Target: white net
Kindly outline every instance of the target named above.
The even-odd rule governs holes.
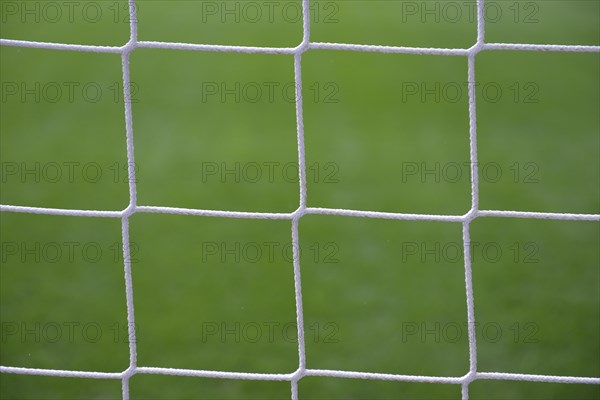
[[[309,0],[302,0],[303,41],[293,48],[256,47],[137,41],[137,21],[135,0],[129,0],[130,24],[130,41],[120,47],[51,43],[0,39],[0,45],[6,46],[99,53],[116,53],[121,55],[125,111],[127,156],[129,167],[129,206],[121,211],[72,210],[8,205],[0,205],[0,212],[61,215],[68,216],[121,218],[129,342],[129,366],[125,371],[111,373],[68,370],[41,369],[0,366],[0,373],[97,379],[121,379],[123,399],[129,399],[129,379],[136,374],[152,374],[229,379],[287,381],[291,382],[291,399],[298,399],[298,381],[306,376],[449,384],[461,385],[463,399],[468,399],[469,383],[483,379],[563,383],[568,384],[600,384],[600,378],[590,377],[538,375],[479,371],[477,365],[477,344],[475,330],[474,298],[472,283],[470,224],[474,219],[482,217],[522,218],[582,221],[600,221],[600,214],[586,214],[529,212],[479,209],[479,181],[477,163],[477,137],[475,59],[478,52],[495,50],[573,52],[600,53],[600,46],[485,43],[484,0],[477,0],[477,42],[469,49],[424,48],[311,42]],[[305,158],[301,57],[308,50],[330,50],[468,57],[468,94],[470,133],[471,210],[464,215],[437,215],[394,213],[307,207],[306,170]],[[132,118],[130,69],[129,64],[130,54],[139,48],[242,53],[285,54],[294,55],[294,72],[296,87],[296,114],[300,202],[298,209],[291,213],[266,213],[206,210],[137,205],[134,151],[134,134]],[[425,376],[315,369],[306,369],[306,362],[298,226],[300,218],[309,214],[400,220],[462,222],[469,349],[469,371],[462,377]],[[134,213],[160,213],[233,218],[291,220],[292,239],[299,364],[296,372],[276,374],[232,372],[138,366],[130,250],[129,219]]]

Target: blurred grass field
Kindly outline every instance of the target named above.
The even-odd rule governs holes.
[[[467,58],[310,50],[302,56],[308,206],[396,212],[462,215],[470,209]],[[130,55],[138,205],[241,211],[292,212],[298,207],[299,192],[292,169],[297,160],[295,107],[286,90],[294,80],[292,56],[137,49]],[[311,215],[302,218],[299,225],[307,368],[462,377],[469,369],[463,256],[461,223],[399,221]],[[297,353],[290,222],[147,214],[131,216],[132,266],[139,366],[273,373],[291,373],[299,366]],[[0,112],[1,204],[92,210],[123,210],[129,203],[120,56],[0,46],[1,108]],[[600,214],[600,54],[491,51],[476,56],[478,152],[481,169],[480,209]],[[479,371],[600,377],[600,231],[598,222],[481,218],[471,224],[473,275]],[[129,366],[120,220],[3,213],[1,219],[0,366],[118,372]],[[468,48],[476,41],[476,26],[463,2],[347,1],[312,1],[311,41],[432,47]],[[271,19],[263,2],[151,1],[138,1],[139,40],[258,46],[296,46],[302,39],[302,25],[294,16],[300,1],[275,2]],[[129,38],[126,1],[77,2],[70,22],[65,2],[1,1],[0,38],[99,45],[123,45]],[[599,1],[493,1],[486,32],[486,42],[600,45],[600,5]],[[130,390],[132,399],[289,399],[290,383],[135,375]],[[301,399],[460,399],[460,386],[305,377],[298,384]],[[121,397],[120,381],[0,374],[1,399],[104,399]],[[469,386],[472,399],[600,399],[600,386],[478,380]],[[239,20],[219,14],[225,7],[240,8]],[[90,22],[81,13],[85,7],[102,12]],[[262,17],[255,21],[250,4],[261,6]],[[238,165],[249,174],[220,173]],[[439,15],[422,14],[425,7],[439,7]],[[251,173],[256,163],[263,168],[260,180]],[[53,22],[53,5],[66,13]],[[449,7],[463,7],[458,21]],[[253,101],[256,86],[263,90],[261,99]],[[40,14],[21,14],[27,6]],[[274,168],[271,180],[264,165]]]

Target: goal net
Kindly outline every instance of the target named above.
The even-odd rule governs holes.
[[[511,218],[579,221],[583,223],[600,221],[600,214],[530,212],[507,210],[482,210],[479,206],[479,180],[477,137],[477,110],[475,64],[479,53],[496,51],[600,53],[600,46],[511,43],[488,43],[485,39],[484,0],[476,0],[477,38],[470,48],[430,48],[319,42],[311,41],[310,0],[302,0],[302,15],[303,39],[296,47],[264,47],[179,43],[138,40],[138,25],[145,23],[137,18],[135,0],[129,0],[130,39],[124,46],[101,46],[0,39],[0,46],[66,51],[119,54],[121,58],[129,184],[129,205],[126,209],[106,211],[50,208],[3,204],[0,208],[1,213],[45,214],[63,216],[114,218],[121,220],[127,317],[129,332],[129,366],[125,371],[105,372],[27,368],[7,365],[0,367],[0,374],[11,374],[121,380],[123,399],[129,399],[129,382],[134,375],[143,374],[169,375],[241,380],[286,381],[290,383],[292,399],[299,399],[298,382],[305,377],[327,377],[408,382],[458,384],[462,389],[462,399],[469,399],[469,385],[476,380],[498,380],[600,385],[600,377],[540,375],[482,371],[478,368],[475,309],[477,295],[473,292],[471,234],[471,223],[477,218]],[[305,53],[319,50],[463,57],[468,60],[466,78],[468,83],[469,159],[471,209],[464,215],[415,214],[312,207],[307,206],[307,165],[305,155],[302,59]],[[130,71],[130,55],[138,49],[166,49],[182,51],[272,54],[292,55],[294,59],[295,105],[297,136],[297,161],[299,176],[299,206],[293,213],[248,212],[167,207],[138,204],[137,198],[132,105],[132,79]],[[461,377],[408,375],[307,368],[305,345],[305,329],[302,290],[302,268],[299,252],[299,221],[306,215],[330,215],[357,218],[420,221],[434,221],[462,224],[462,242],[464,258],[464,282],[467,314],[469,361],[469,370]],[[298,367],[294,372],[268,373],[257,373],[167,368],[137,365],[138,344],[135,331],[134,286],[132,282],[130,219],[135,213],[151,213],[174,214],[244,219],[286,220],[290,223],[293,258],[294,290],[297,332]]]

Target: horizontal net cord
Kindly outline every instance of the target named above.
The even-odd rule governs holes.
[[[600,384],[600,378],[586,377],[564,376],[529,374],[506,373],[492,372],[478,372],[476,375],[477,379],[488,380],[506,380],[527,381],[536,382],[555,383],[578,384]]]
[[[493,372],[478,372],[474,374],[467,374],[461,377],[410,375],[319,369],[307,369],[303,371],[285,374],[236,372],[171,368],[145,367],[138,367],[121,372],[98,372],[11,367],[1,366],[0,372],[5,373],[38,376],[48,376],[90,379],[114,379],[119,380],[126,376],[130,377],[137,374],[147,374],[169,376],[181,376],[220,379],[231,379],[263,381],[291,381],[299,375],[304,376],[393,381],[429,383],[450,384],[462,384],[467,381],[482,380],[526,381],[535,382],[577,384],[600,384],[600,378],[568,376]]]
[[[582,45],[563,45],[541,44],[521,44],[499,43],[486,43],[484,46],[484,50],[502,50],[525,51],[572,52],[600,52],[600,46]]]
[[[253,380],[282,381],[290,381],[294,378],[294,373],[284,374],[257,373],[237,372],[216,371],[170,368],[145,367],[137,367],[134,373],[146,374],[180,376],[201,377],[207,378],[228,379]]]
[[[159,49],[178,50],[197,51],[220,52],[241,53],[262,54],[296,54],[297,48],[258,47],[250,46],[215,45],[183,43],[149,41],[141,41],[136,43],[136,48],[146,48]]]
[[[101,372],[93,372],[73,370],[66,370],[44,369],[32,368],[16,367],[0,366],[0,373],[19,374],[24,375],[47,376],[79,378],[102,379],[122,379],[124,374],[123,372],[119,373]]]
[[[120,218],[138,213],[166,214],[246,219],[291,220],[307,215],[324,215],[381,219],[422,221],[461,222],[482,217],[540,219],[582,221],[600,221],[600,214],[560,213],[498,210],[481,210],[461,215],[446,215],[384,212],[329,208],[322,208],[308,207],[303,210],[299,209],[290,213],[274,213],[195,209],[172,207],[150,206],[139,206],[120,211],[108,211],[65,209],[8,205],[0,205],[0,212],[87,217]]]
[[[54,50],[61,50],[83,52],[106,53],[114,53],[119,54],[123,52],[122,47],[110,46],[85,45],[75,44],[69,44],[45,42],[29,41],[22,40],[0,39],[0,46],[17,47],[30,48]]]
[[[527,44],[509,43],[484,43],[467,49],[459,48],[437,48],[392,46],[353,44],[318,42],[310,42],[306,45],[300,45],[296,47],[266,47],[219,45],[150,41],[131,42],[123,46],[107,46],[72,44],[4,39],[0,39],[0,46],[17,47],[99,53],[114,53],[118,54],[131,51],[136,48],[145,48],[198,51],[240,53],[263,54],[294,54],[308,50],[330,50],[364,52],[391,53],[425,55],[466,56],[474,52],[501,50],[552,52],[571,52],[588,53],[600,52],[600,46],[586,45]]]
[[[482,217],[492,217],[515,218],[540,219],[561,220],[588,221],[600,221],[600,214],[584,214],[562,213],[532,212],[508,211],[484,210],[477,211],[477,216]]]
[[[277,213],[255,212],[228,211],[214,210],[205,210],[170,207],[139,206],[135,208],[135,212],[187,215],[198,216],[217,217],[246,219],[275,219],[292,220],[294,213]]]
[[[357,52],[395,53],[407,54],[428,55],[464,56],[468,55],[470,49],[450,48],[437,48],[415,47],[393,46],[371,45],[317,42],[313,42],[309,45],[309,49],[320,50],[352,51]]]
[[[461,377],[420,376],[414,375],[405,375],[361,372],[330,370],[308,369],[304,375],[309,376],[331,377],[355,379],[383,380],[428,383],[461,384],[467,382],[471,382],[477,380],[505,380],[509,381],[514,380],[535,382],[558,383],[583,384],[600,384],[600,378],[549,375],[529,374],[503,373],[499,372],[477,372],[473,374],[467,374]]]
[[[7,205],[0,205],[0,212],[15,213],[40,214],[50,215],[65,216],[92,217],[122,218],[123,214],[123,211],[107,211],[87,210],[65,209],[38,207]]]
[[[362,372],[335,370],[313,369],[306,369],[304,376],[340,378],[351,379],[360,379],[373,380],[394,381],[413,382],[430,383],[461,384],[463,383],[463,377],[450,377],[432,376],[406,375],[383,373]]]

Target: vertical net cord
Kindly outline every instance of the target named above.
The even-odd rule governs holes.
[[[468,337],[469,345],[469,371],[461,385],[461,395],[463,400],[469,400],[469,385],[475,378],[477,374],[477,347],[475,327],[474,294],[473,296],[472,271],[471,242],[470,223],[477,217],[479,210],[479,186],[477,140],[476,96],[475,61],[476,55],[485,44],[484,7],[484,0],[477,0],[477,43],[469,50],[468,59],[468,90],[470,161],[471,171],[471,209],[462,225],[463,247],[465,270],[465,284],[467,308]]]
[[[124,268],[128,329],[129,355],[129,367],[122,375],[122,396],[124,400],[129,400],[129,380],[135,373],[137,366],[137,348],[133,294],[131,263],[129,218],[135,211],[137,204],[136,179],[133,136],[133,125],[130,70],[130,54],[136,46],[137,38],[137,17],[135,0],[129,0],[130,34],[130,40],[127,44],[121,56],[122,60],[123,87],[125,115],[129,194],[130,198],[129,205],[123,214],[122,221],[122,233]]]
[[[299,366],[291,381],[291,394],[292,400],[298,400],[298,381],[305,375],[306,364],[304,322],[302,297],[299,232],[299,220],[305,212],[307,205],[307,199],[305,155],[303,110],[303,90],[301,64],[302,55],[308,48],[310,44],[310,19],[309,0],[302,0],[303,24],[303,41],[294,51],[295,104],[297,132],[298,152],[299,190],[299,207],[292,219],[292,240],[296,314]]]

